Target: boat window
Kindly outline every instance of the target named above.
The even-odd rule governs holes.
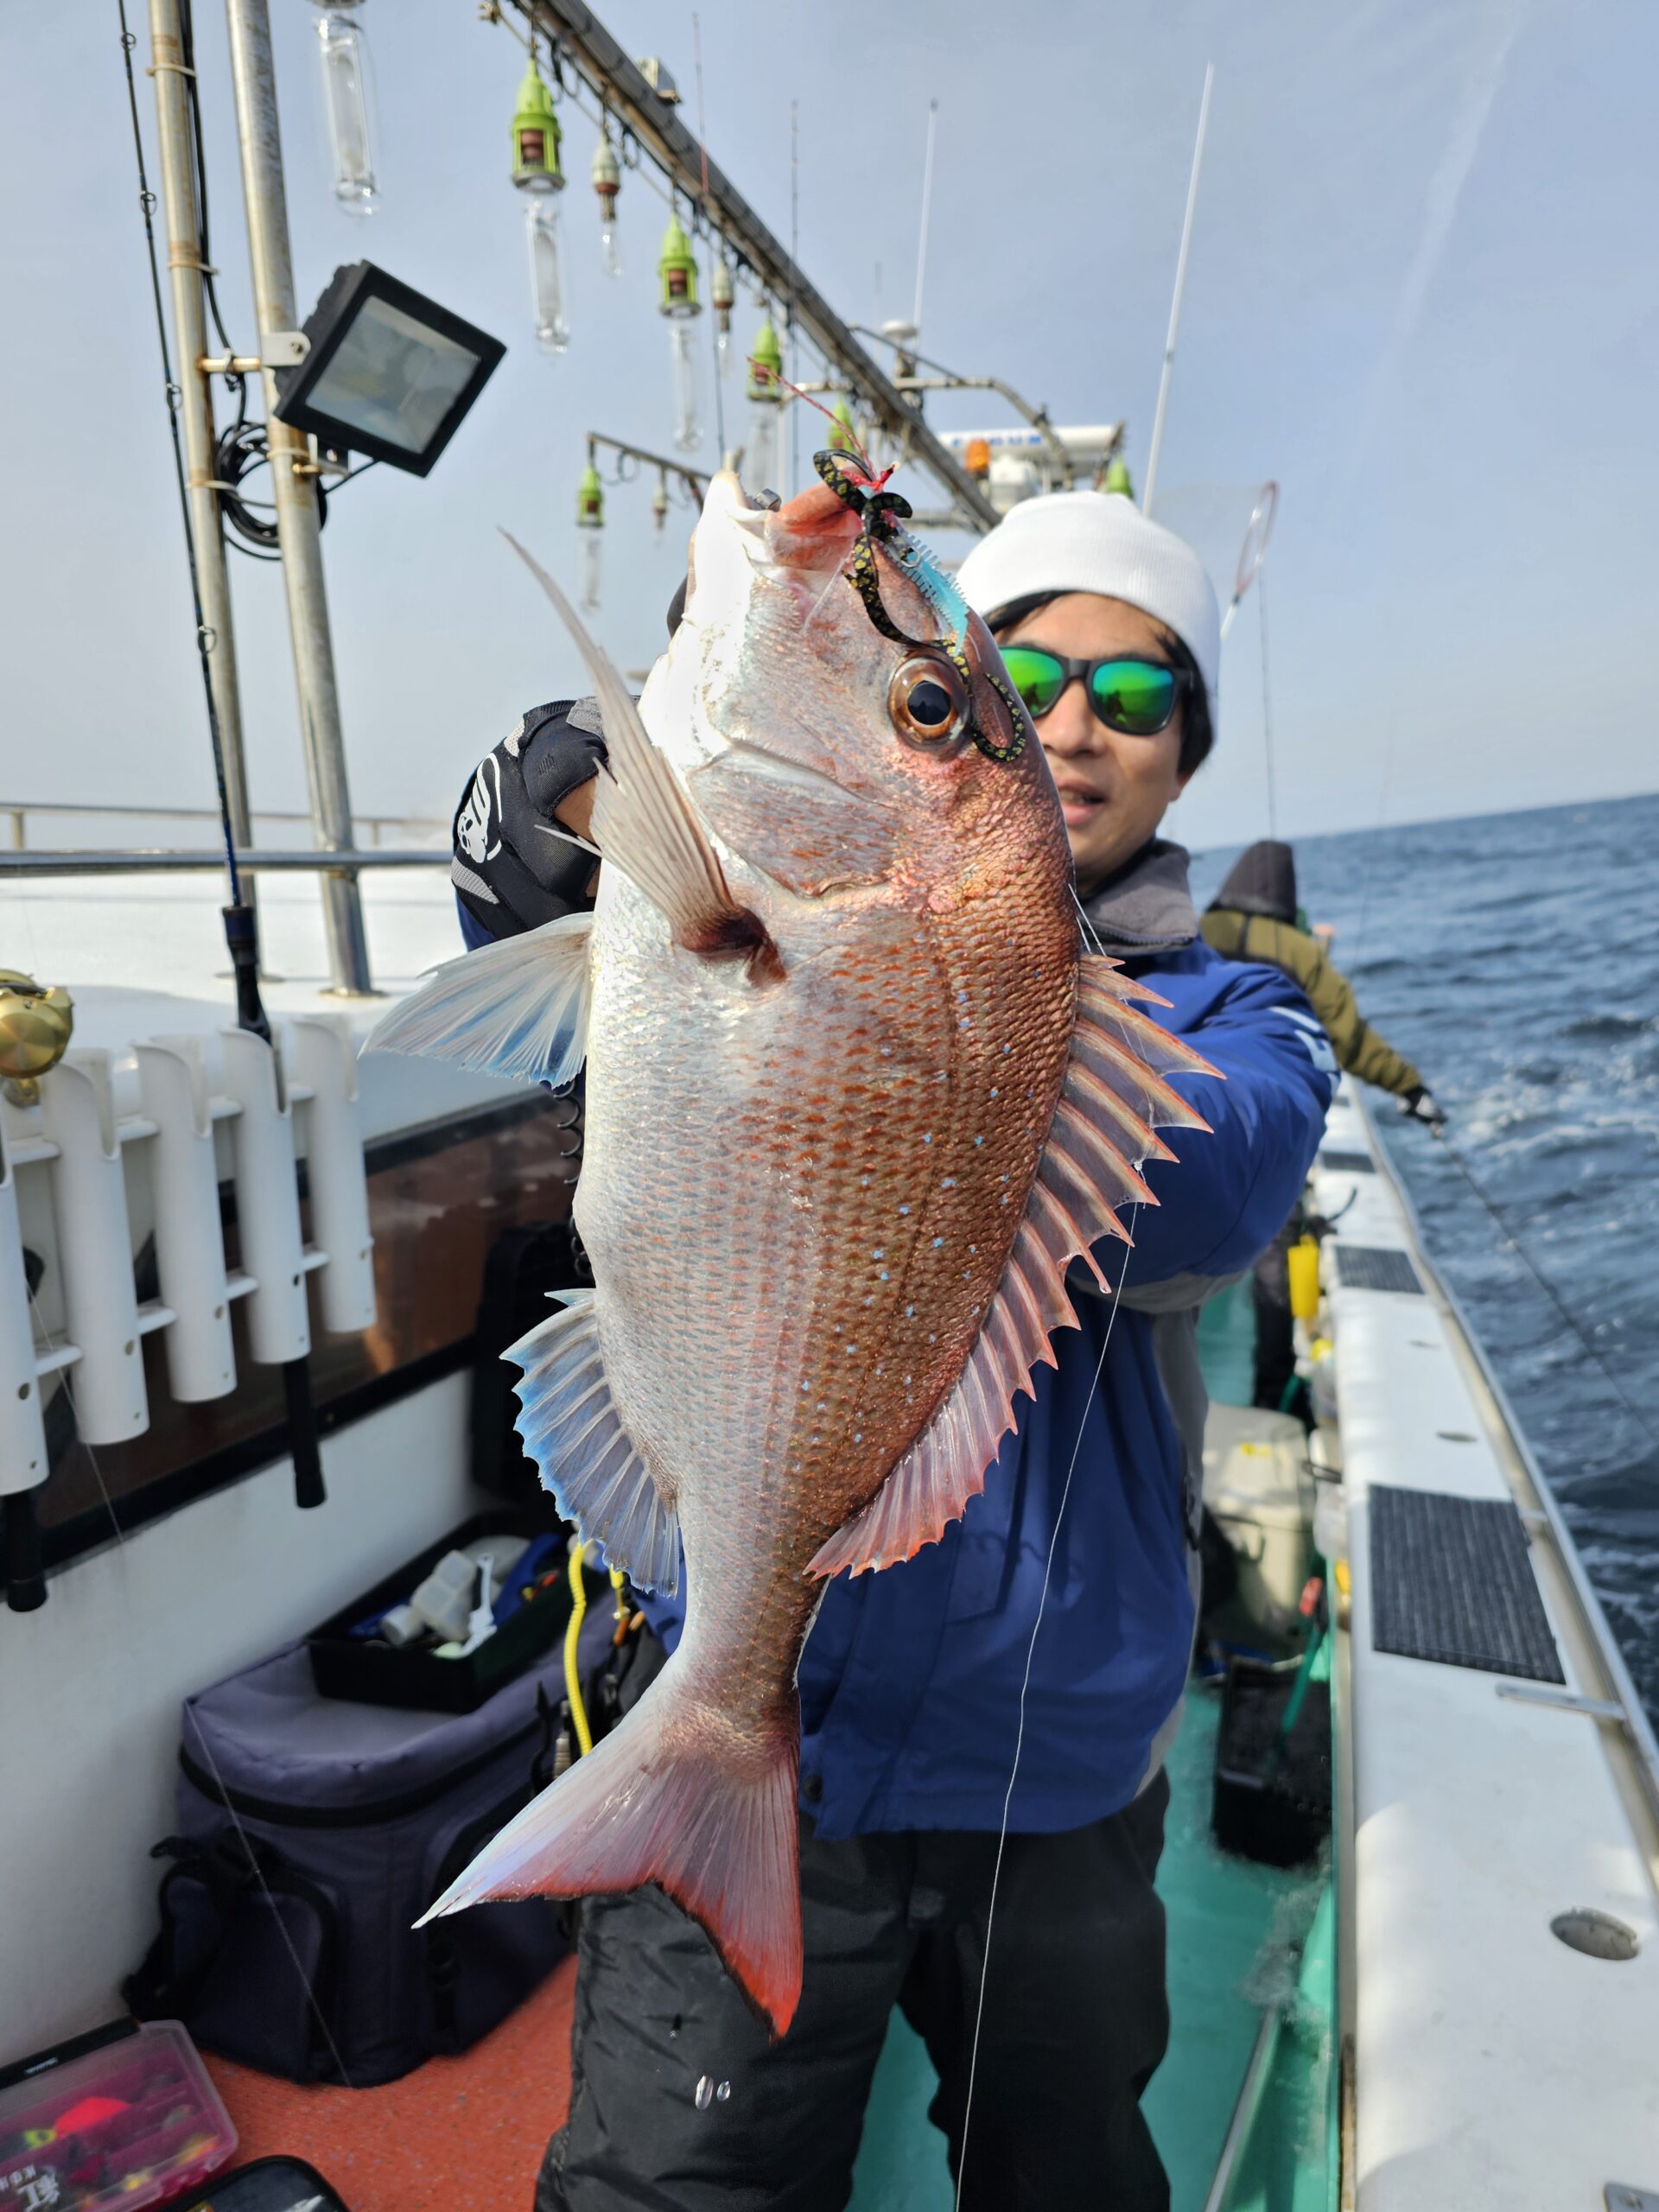
[[[569,1219],[580,1135],[574,1103],[543,1096],[370,1144],[365,1152],[378,1313],[372,1328],[359,1335],[334,1335],[322,1329],[312,1276],[312,1389],[323,1434],[469,1362],[486,1251],[498,1235],[517,1225]],[[176,1402],[168,1387],[163,1330],[148,1335],[143,1346],[150,1423],[146,1433],[126,1443],[87,1447],[75,1436],[70,1398],[60,1387],[44,1402],[53,1470],[38,1498],[48,1562],[60,1562],[111,1538],[112,1512],[127,1529],[284,1455],[283,1370],[251,1361],[241,1302],[232,1308],[238,1383],[225,1397],[193,1405]],[[227,1264],[239,1265],[232,1192],[223,1189]],[[143,1252],[137,1258],[140,1297],[155,1295]]]

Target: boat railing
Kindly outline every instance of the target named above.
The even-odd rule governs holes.
[[[31,817],[103,817],[113,820],[219,822],[218,810],[207,807],[120,804],[87,801],[22,801],[0,798],[0,813],[8,823],[10,851],[16,854],[30,849],[29,827]],[[353,810],[353,836],[364,838],[366,849],[381,849],[389,830],[442,838],[447,835],[448,823],[416,813],[363,813]],[[309,823],[308,812],[262,807],[252,810],[253,819],[257,823]]]

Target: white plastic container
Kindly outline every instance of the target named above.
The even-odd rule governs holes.
[[[1235,1609],[1269,1643],[1300,1632],[1300,1599],[1315,1563],[1312,1535],[1315,1486],[1306,1464],[1306,1440],[1300,1424],[1288,1415],[1217,1403],[1211,1406],[1205,1431],[1204,1499],[1234,1551],[1239,1572]]]

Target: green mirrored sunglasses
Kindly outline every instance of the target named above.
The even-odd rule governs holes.
[[[1105,727],[1128,735],[1151,736],[1166,728],[1190,681],[1189,672],[1154,659],[1119,656],[1088,660],[1063,656],[1040,648],[1014,645],[1002,648],[1008,677],[1033,719],[1039,719],[1053,708],[1071,680],[1083,680],[1093,714]]]

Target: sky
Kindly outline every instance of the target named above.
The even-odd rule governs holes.
[[[1272,825],[1291,835],[1618,795],[1655,786],[1659,197],[1659,13],[1648,0],[1052,0],[1014,14],[977,0],[844,0],[829,14],[792,0],[703,0],[701,25],[709,150],[779,237],[791,226],[791,101],[798,102],[799,259],[845,318],[869,322],[910,308],[928,103],[939,102],[939,138],[923,321],[925,350],[964,372],[1001,375],[1066,423],[1126,419],[1130,468],[1143,474],[1205,62],[1216,63],[1213,105],[1157,505],[1202,550],[1224,596],[1256,487],[1274,478],[1282,500],[1264,572],[1226,644],[1218,747],[1168,825],[1197,849],[1259,836]],[[589,122],[569,111],[563,223],[573,342],[562,359],[539,353],[530,326],[522,209],[506,171],[522,48],[466,0],[363,0],[377,74],[380,209],[365,223],[336,210],[323,177],[309,4],[271,0],[296,270],[303,313],[338,265],[366,256],[505,340],[506,359],[429,479],[376,469],[338,497],[324,538],[353,798],[359,810],[447,817],[471,766],[529,704],[584,689],[574,652],[496,532],[507,526],[567,581],[575,575],[575,492],[590,429],[665,448],[671,428],[667,335],[654,305],[664,203],[631,175],[620,197],[624,276],[601,272]],[[112,0],[4,12],[0,26],[0,200],[6,223],[0,798],[207,804],[212,785]],[[264,807],[302,806],[304,781],[279,572],[232,563],[251,786]],[[658,537],[646,481],[608,493],[602,640],[630,670],[657,652],[690,518],[677,507]],[[197,0],[199,57],[220,292],[239,350],[254,345],[222,11]],[[630,51],[666,58],[696,118],[691,10],[676,0],[601,0],[601,16]],[[1002,421],[997,403],[952,394],[930,406],[943,428]],[[153,86],[139,75],[140,112],[154,166]],[[750,343],[759,311],[741,302],[735,335]]]

